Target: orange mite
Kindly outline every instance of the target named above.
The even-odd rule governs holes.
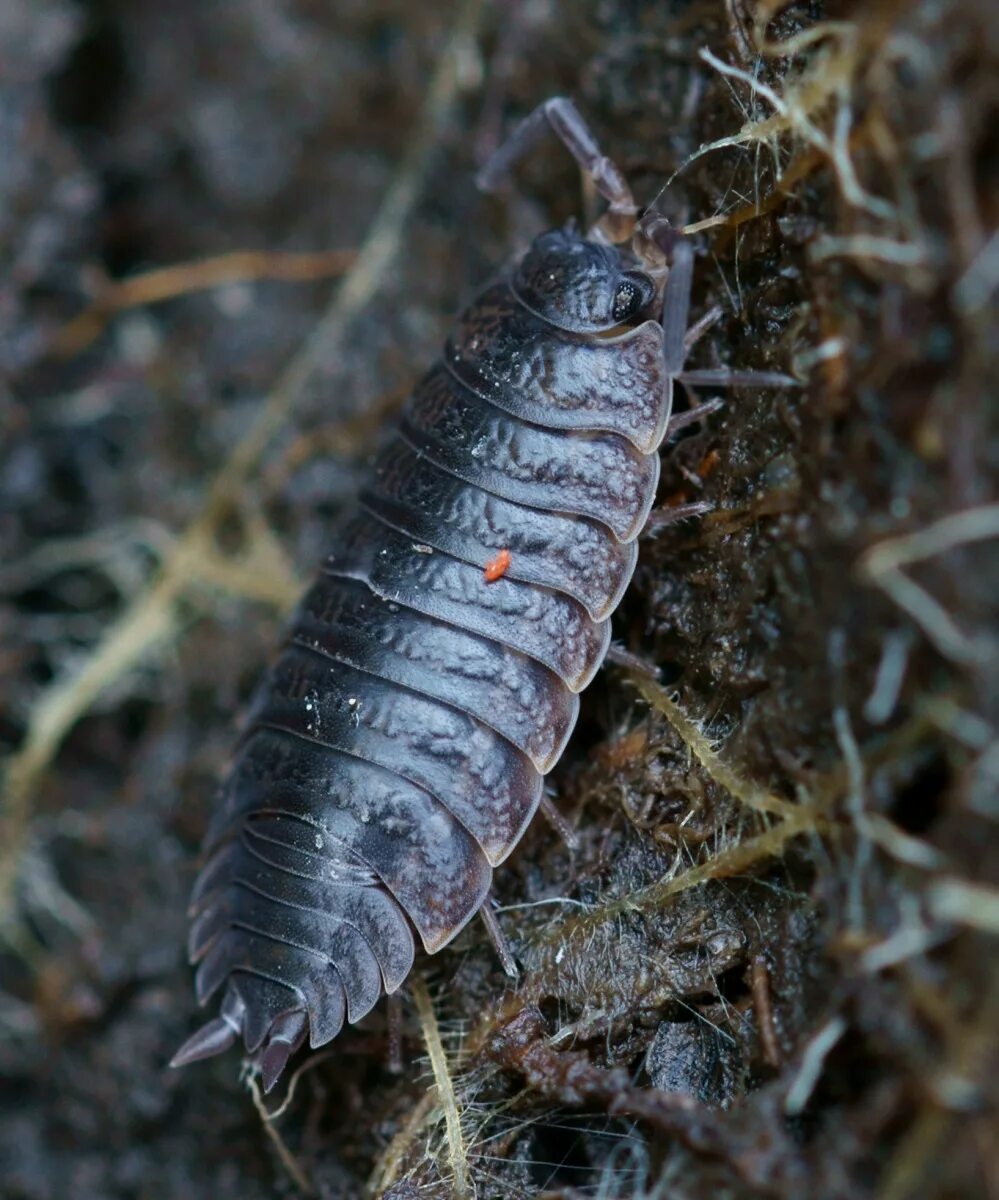
[[[502,578],[506,573],[511,563],[511,555],[509,549],[501,549],[495,558],[488,562],[484,570],[484,578],[487,583],[492,583]]]

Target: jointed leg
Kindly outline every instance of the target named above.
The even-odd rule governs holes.
[[[680,382],[693,387],[722,387],[737,386],[767,388],[796,388],[802,385],[792,377],[779,372],[753,371],[730,371],[723,368],[718,369],[697,369],[679,372],[676,377]]]
[[[519,977],[519,972],[512,952],[491,906],[491,897],[487,897],[479,912],[491,940],[506,974],[510,977],[515,979]]]
[[[652,663],[642,656],[630,651],[623,644],[612,642],[608,648],[605,660],[607,664],[612,664],[648,677],[658,682],[660,675],[659,669]]]
[[[686,353],[707,328],[719,318],[720,310],[712,309],[692,327],[688,328],[690,301],[693,276],[693,249],[690,241],[672,227],[666,218],[654,212],[648,212],[639,224],[640,234],[650,241],[665,258],[669,266],[669,273],[665,287],[662,320],[664,339],[664,360],[671,390],[674,380],[693,386],[721,387],[732,386],[761,387],[798,387],[794,378],[778,372],[733,372],[723,369],[698,369],[687,371],[683,369]]]
[[[540,810],[555,831],[570,850],[578,850],[579,843],[576,833],[568,821],[554,803],[550,796],[546,793],[542,797],[540,804]]]
[[[686,332],[684,340],[685,353],[689,353],[692,348],[710,328],[720,320],[725,310],[719,305],[714,305],[703,314]]]
[[[545,134],[551,131],[557,135],[586,174],[591,178],[596,189],[609,203],[609,209],[590,232],[588,236],[616,243],[627,240],[633,232],[638,209],[628,183],[617,166],[602,153],[585,121],[570,99],[563,97],[553,97],[543,103],[521,122],[478,173],[476,183],[486,192],[496,190],[518,160],[534,148]]]
[[[721,399],[715,398],[693,407],[681,413],[672,415],[667,426],[666,434],[664,440],[668,441],[683,429],[724,408],[724,403]]]
[[[682,369],[685,357],[693,276],[694,256],[692,243],[675,229],[665,217],[653,211],[644,216],[639,227],[640,235],[653,245],[663,256],[669,268],[663,296],[662,326],[664,337],[664,358],[667,374],[674,379]]]
[[[388,1041],[388,1056],[387,1067],[390,1073],[397,1075],[403,1074],[404,1066],[402,1047],[403,1016],[400,992],[395,992],[387,996],[386,1002],[387,1035]]]
[[[664,259],[669,271],[664,288],[662,318],[666,403],[668,411],[672,410],[674,381],[682,369],[687,347],[686,342],[693,277],[694,254],[692,244],[673,228],[667,218],[652,210],[644,216],[638,226],[639,237],[645,239]]]
[[[641,534],[642,538],[654,537],[663,530],[685,519],[701,516],[714,510],[716,505],[709,501],[696,501],[683,504],[667,506],[651,511]]]

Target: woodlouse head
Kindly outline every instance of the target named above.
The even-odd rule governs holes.
[[[574,227],[548,232],[537,237],[513,274],[512,286],[521,302],[538,316],[562,329],[574,332],[602,332],[652,314],[650,309],[657,295],[656,283],[645,272],[633,268],[616,247],[584,239]]]

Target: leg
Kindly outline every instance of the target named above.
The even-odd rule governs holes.
[[[779,372],[735,372],[724,369],[696,369],[677,373],[676,378],[682,383],[689,386],[722,387],[796,388],[802,386],[794,378]]]
[[[514,957],[491,906],[491,897],[487,897],[480,910],[480,915],[506,974],[515,980],[520,976]]]
[[[779,1069],[781,1062],[780,1047],[776,1027],[774,1022],[769,972],[765,960],[760,954],[752,959],[751,988],[764,1060],[768,1066],[775,1070]]]
[[[574,830],[546,792],[542,797],[540,809],[549,823],[570,850],[578,849],[579,842]]]
[[[663,354],[666,371],[666,402],[668,410],[672,410],[674,380],[682,369],[687,350],[686,343],[693,276],[693,248],[690,242],[674,229],[666,218],[651,210],[639,221],[637,241],[644,239],[647,244],[651,243],[652,253],[648,256],[653,259],[657,253],[662,256],[669,269],[664,289],[661,321],[663,332]]]
[[[390,1073],[400,1076],[404,1070],[404,1064],[402,1050],[402,1035],[403,1017],[401,999],[399,992],[395,992],[387,996],[386,1008],[388,1047],[388,1058],[387,1067]]]
[[[659,680],[660,673],[658,668],[643,657],[630,651],[621,644],[611,642],[606,655],[605,662],[610,663],[646,676],[656,681]]]
[[[523,120],[478,173],[476,183],[486,192],[496,190],[518,160],[531,150],[548,131],[554,132],[573,156],[584,173],[591,178],[596,189],[609,203],[609,210],[597,223],[589,235],[615,243],[626,241],[633,232],[638,209],[630,189],[622,173],[611,160],[602,154],[591,132],[572,101],[564,97],[553,97],[543,103]]]
[[[720,305],[715,305],[704,314],[686,331],[684,341],[684,349],[687,354],[707,330],[721,319],[724,311]]]
[[[682,413],[671,416],[668,424],[664,441],[668,441],[679,432],[690,425],[718,411],[725,406],[721,399],[713,399],[704,403],[695,406]]]
[[[674,379],[691,386],[721,387],[732,386],[759,387],[796,387],[798,382],[785,374],[774,372],[732,372],[722,369],[683,371],[687,351],[720,314],[720,310],[712,309],[692,327],[688,328],[690,301],[693,277],[693,249],[691,243],[673,228],[665,217],[651,210],[639,222],[639,232],[665,259],[669,266],[669,274],[665,285],[662,318],[664,338],[664,355],[671,401]]]
[[[711,501],[699,501],[670,506],[653,510],[650,514],[640,537],[646,538],[655,536],[664,529],[685,519],[703,515],[714,510],[715,506]]]
[[[664,258],[669,268],[663,296],[662,325],[664,336],[664,361],[671,382],[682,370],[687,348],[686,343],[693,276],[694,253],[691,242],[674,229],[666,218],[652,211],[645,215],[639,225],[639,232]]]

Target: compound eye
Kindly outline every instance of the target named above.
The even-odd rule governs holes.
[[[614,321],[619,323],[626,320],[637,312],[644,302],[644,297],[642,292],[634,282],[624,281],[618,287],[614,297],[611,314]]]

